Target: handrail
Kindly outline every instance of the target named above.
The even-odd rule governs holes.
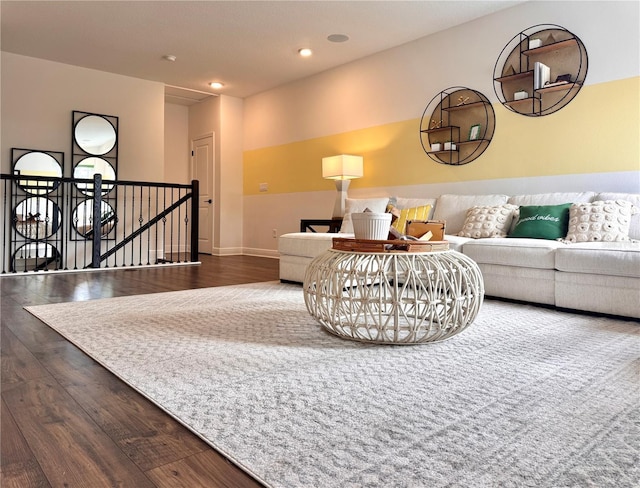
[[[1,274],[24,272],[79,270],[91,268],[146,265],[165,264],[198,261],[198,207],[199,183],[195,179],[189,184],[112,180],[103,180],[99,172],[91,179],[30,175],[24,174],[0,174],[0,209],[2,213],[2,226],[0,246]]]
[[[141,227],[125,238],[104,254],[98,256],[98,261],[101,262],[109,257],[125,246],[151,227],[178,208],[178,207],[192,198],[192,194],[189,193],[170,206],[170,207],[152,219]],[[85,267],[94,267],[93,262]]]

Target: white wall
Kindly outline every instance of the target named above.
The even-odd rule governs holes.
[[[498,56],[510,39],[521,31],[537,24],[558,24],[577,35],[585,44],[590,59],[586,85],[636,76],[640,73],[640,51],[638,35],[640,10],[638,1],[535,1],[522,4],[447,30],[368,57],[293,83],[249,97],[245,101],[244,149],[249,150],[350,131],[420,117],[428,102],[440,91],[452,86],[466,86],[482,92],[493,102],[497,100],[493,88],[493,69]]]
[[[243,100],[223,95],[216,97],[212,97],[189,107],[189,136],[190,140],[210,133],[214,133],[215,149],[215,178],[213,224],[214,232],[213,254],[220,255],[242,254],[242,218],[243,214],[242,157],[243,141],[242,137],[243,115]]]
[[[217,231],[220,254],[242,254],[243,182],[242,152],[243,148],[243,100],[237,98],[221,95],[220,100],[220,123],[219,151],[220,163],[218,167],[219,172],[216,178],[219,205],[219,215]]]
[[[115,116],[119,117],[119,137],[118,178],[125,180],[160,181],[164,178],[164,84],[2,52],[1,57],[1,144],[2,172],[11,172],[10,152],[12,147],[65,152],[65,176],[71,176],[72,111],[76,110]]]
[[[496,104],[497,119],[506,122],[498,127],[494,141],[501,139],[504,158],[492,162],[509,167],[522,163],[523,142],[505,137],[510,123],[516,116],[498,104],[493,87],[493,70],[501,50],[519,32],[538,24],[557,24],[569,30],[583,41],[588,52],[589,64],[585,90],[593,88],[595,93],[602,83],[640,77],[640,40],[639,35],[640,3],[633,1],[531,1],[296,82],[246,98],[245,105],[244,148],[248,151],[302,142],[311,145],[314,139],[405,121],[419,120],[429,101],[441,90],[454,86],[465,86],[480,91]],[[515,194],[554,191],[607,191],[640,192],[640,171],[610,173],[605,160],[587,174],[569,174],[523,178],[507,178],[457,181],[458,168],[451,167],[451,181],[436,185],[428,182],[429,164],[435,164],[425,156],[422,184],[399,187],[359,187],[359,179],[353,183],[348,195],[355,197],[391,195],[435,197],[443,193],[494,193]],[[329,218],[336,190],[255,194],[252,188],[244,199],[244,251],[254,254],[276,255],[277,240],[270,237],[273,228],[280,234],[297,231],[301,218]],[[554,122],[573,113],[590,113],[594,124],[605,124],[603,117],[615,123],[615,114],[579,112],[582,93],[577,100],[557,114],[528,121],[532,131],[518,135],[544,152],[544,140],[536,138],[536,131],[543,132],[546,121]],[[608,144],[611,148],[606,157],[616,158],[615,141],[585,140],[571,131],[570,125],[565,124],[567,150],[577,145]],[[320,159],[309,171],[309,177],[319,178]],[[628,140],[625,147],[638,147],[639,126],[635,140]],[[481,165],[491,156],[488,151],[472,165]],[[403,172],[403,160],[387,161]],[[553,164],[553,157],[536,164]],[[416,123],[415,140],[418,145],[418,127]],[[493,141],[491,149],[498,147]]]
[[[168,103],[165,104],[164,149],[164,182],[190,184],[190,153],[188,128],[189,110],[187,106]]]

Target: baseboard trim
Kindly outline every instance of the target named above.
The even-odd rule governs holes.
[[[243,249],[241,248],[232,247],[226,248],[216,248],[214,247],[212,251],[212,255],[219,256],[225,256],[240,255],[244,254]]]
[[[272,258],[279,259],[280,257],[278,250],[274,250],[255,248],[243,248],[242,254],[252,256]]]

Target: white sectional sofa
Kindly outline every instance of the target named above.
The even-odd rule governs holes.
[[[399,209],[431,204],[430,219],[446,220],[446,236],[451,248],[467,255],[478,263],[484,278],[486,295],[549,305],[564,308],[631,317],[640,319],[640,194],[582,192],[578,193],[555,193],[528,195],[442,195],[437,198],[413,199],[391,198],[391,202]],[[518,222],[519,211],[534,206],[554,206],[568,203],[575,204],[571,210],[574,220],[569,229],[575,239],[579,229],[578,239],[597,239],[602,237],[590,227],[589,218],[578,211],[599,211],[612,201],[623,202],[634,213],[627,221],[629,240],[574,242],[543,238],[517,237],[492,237],[476,238],[458,235],[463,230],[469,209],[483,207],[514,208],[514,217],[506,233],[511,233]],[[347,213],[340,233],[292,233],[279,236],[280,280],[288,282],[302,282],[307,265],[318,255],[331,247],[333,237],[353,237],[349,217]],[[386,208],[388,199],[347,200],[347,211],[359,212],[374,204]],[[616,239],[625,239],[618,234]]]

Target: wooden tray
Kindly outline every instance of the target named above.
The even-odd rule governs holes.
[[[345,251],[360,252],[428,252],[449,250],[449,241],[423,241],[401,240],[369,240],[346,238],[333,238],[333,249]]]

